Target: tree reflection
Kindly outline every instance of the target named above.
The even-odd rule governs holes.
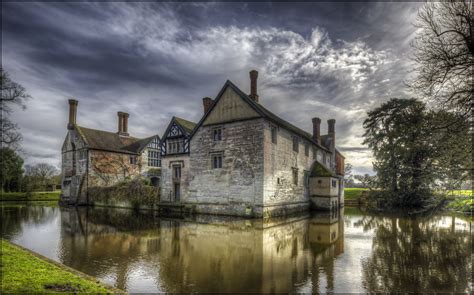
[[[56,217],[55,212],[60,209],[55,206],[50,207],[39,205],[33,205],[24,203],[26,204],[19,204],[4,206],[0,206],[1,214],[2,218],[1,227],[1,232],[2,238],[12,239],[21,233],[24,222],[25,223],[41,224],[50,221]]]
[[[421,292],[434,290],[441,291],[451,291],[464,292],[468,291],[470,272],[472,266],[470,258],[470,240],[467,232],[455,231],[453,227],[441,228],[436,224],[440,217],[434,218],[392,218],[372,216],[367,216],[354,225],[364,227],[364,230],[375,229],[375,235],[372,246],[373,252],[371,256],[363,261],[363,285],[369,292],[392,291],[398,291]]]

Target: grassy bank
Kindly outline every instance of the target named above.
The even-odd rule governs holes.
[[[61,191],[57,190],[58,191],[42,192],[32,192],[28,194],[24,192],[1,192],[0,195],[0,201],[58,201],[60,198]]]
[[[364,188],[344,188],[344,199],[347,200],[355,200],[359,198],[362,194],[364,191],[368,191],[368,189]]]
[[[41,257],[19,247],[14,245],[7,241],[1,239],[1,265],[0,270],[2,281],[0,293],[43,293],[47,292],[88,293],[114,293],[120,291],[104,285],[103,285],[92,278],[59,264],[51,262]]]

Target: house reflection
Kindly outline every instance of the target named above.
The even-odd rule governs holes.
[[[327,290],[331,290],[334,283],[334,257],[344,253],[343,223],[339,212],[321,215],[307,215],[267,220],[249,220],[200,215],[182,219],[158,217],[154,212],[136,214],[129,210],[90,208],[63,208],[61,212],[62,231],[61,236],[62,247],[60,259],[65,264],[99,278],[120,288],[138,290],[176,292],[283,292],[298,291],[298,286],[309,285],[313,292],[318,292],[322,274],[326,279]]]

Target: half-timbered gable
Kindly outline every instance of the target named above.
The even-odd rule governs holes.
[[[161,201],[178,202],[187,195],[189,179],[188,180],[189,163],[190,141],[189,143],[190,136],[196,124],[187,120],[173,116],[161,140],[162,173],[161,182]]]
[[[189,136],[193,129],[196,124],[181,118],[173,117],[166,130],[161,141],[161,155],[163,156],[175,154],[189,154]]]

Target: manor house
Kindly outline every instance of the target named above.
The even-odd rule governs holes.
[[[310,123],[313,133],[309,133],[280,118],[263,106],[265,99],[260,99],[257,90],[258,71],[252,70],[250,74],[250,94],[246,94],[230,81],[227,81],[214,99],[207,97],[203,99],[203,115],[197,123],[173,116],[161,140],[157,135],[142,139],[132,138],[123,129],[127,124],[127,117],[119,117],[119,132],[113,133],[95,130],[91,133],[106,133],[108,137],[99,135],[100,148],[82,130],[75,122],[77,101],[70,106],[70,121],[68,134],[63,149],[63,172],[76,169],[75,178],[64,176],[64,181],[71,181],[63,188],[70,197],[84,191],[82,177],[91,178],[79,173],[76,153],[81,150],[93,151],[79,159],[88,159],[83,169],[93,176],[96,185],[111,185],[113,181],[106,183],[97,174],[93,156],[97,151],[106,152],[124,160],[130,158],[126,166],[130,166],[130,175],[147,175],[153,165],[149,165],[150,153],[154,151],[160,167],[159,181],[160,189],[160,203],[165,204],[178,204],[192,208],[197,213],[260,217],[264,216],[283,215],[312,208],[329,210],[343,206],[344,200],[343,188],[344,158],[336,148],[335,119],[327,120],[327,135],[321,135],[321,119],[314,117]],[[101,145],[114,147],[105,149]],[[84,180],[88,186],[91,180]]]

